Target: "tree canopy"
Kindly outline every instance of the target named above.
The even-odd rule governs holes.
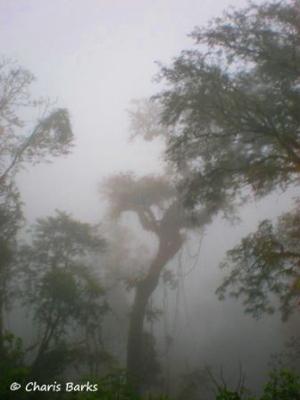
[[[1,56],[0,61],[0,229],[0,286],[1,290],[0,297],[0,354],[3,355],[4,335],[5,329],[3,319],[3,313],[9,302],[9,297],[14,298],[15,296],[9,293],[17,251],[16,245],[17,241],[17,233],[23,222],[22,204],[19,192],[15,182],[15,175],[25,163],[35,164],[68,153],[72,145],[73,135],[69,114],[67,110],[62,108],[53,108],[53,104],[46,98],[34,98],[32,85],[35,79],[31,72],[19,65],[15,61]]]
[[[195,43],[194,49],[181,52],[170,67],[161,66],[160,77],[168,86],[156,97],[161,107],[161,120],[168,128],[167,158],[176,166],[180,178],[179,187],[185,195],[185,206],[195,208],[202,204],[215,204],[220,210],[225,200],[233,205],[235,200],[243,201],[252,194],[260,198],[277,189],[286,189],[290,184],[299,184],[300,159],[300,2],[289,0],[276,0],[257,5],[251,2],[245,9],[226,11],[222,17],[214,19],[207,27],[194,29],[191,35]],[[263,311],[273,311],[269,295],[272,291],[279,296],[281,310],[285,318],[289,315],[299,296],[299,257],[296,243],[299,207],[282,216],[276,226],[266,220],[260,224],[257,232],[248,236],[234,249],[229,251],[225,265],[233,267],[231,272],[217,291],[222,298],[229,287],[232,295],[243,298],[247,311],[257,316]]]
[[[18,276],[23,276],[22,300],[31,310],[33,314],[33,320],[38,323],[41,337],[32,347],[35,357],[31,367],[35,376],[39,376],[42,372],[48,377],[58,372],[50,367],[63,369],[66,363],[75,362],[79,355],[82,365],[91,357],[89,365],[94,374],[103,356],[103,351],[101,343],[101,330],[103,315],[109,310],[105,297],[105,291],[101,283],[96,268],[93,264],[93,256],[97,256],[104,251],[106,242],[99,233],[97,227],[76,220],[64,212],[57,211],[54,216],[38,220],[32,230],[32,244],[25,245],[19,250]],[[43,368],[45,364],[49,364],[46,370]],[[75,336],[73,331],[74,327],[77,331]]]
[[[25,162],[36,163],[50,156],[57,156],[68,153],[72,143],[73,135],[68,110],[61,108],[56,108],[51,107],[51,102],[46,98],[34,98],[32,94],[32,85],[35,79],[31,72],[20,66],[12,60],[2,57],[0,60],[0,184],[2,185],[4,181],[10,173],[17,170]],[[34,111],[38,112],[37,118],[32,125],[28,121],[33,119]]]
[[[160,76],[168,86],[158,97],[162,105],[162,121],[168,126],[172,126],[168,140],[168,156],[177,166],[183,177],[182,187],[186,190],[187,203],[192,206],[200,202],[213,202],[222,195],[231,198],[247,185],[257,195],[264,195],[279,186],[285,187],[292,182],[297,182],[300,162],[300,132],[299,128],[300,116],[299,110],[300,98],[300,17],[299,2],[286,0],[269,2],[261,5],[251,4],[245,9],[226,12],[223,17],[215,19],[209,26],[195,29],[191,35],[195,42],[195,48],[182,52],[169,67],[161,67]]]
[[[299,202],[295,209],[280,216],[275,227],[271,220],[261,220],[257,231],[242,239],[241,243],[227,253],[227,259],[223,262],[222,267],[231,269],[229,274],[217,291],[221,299],[228,290],[233,297],[242,297],[247,312],[257,317],[264,312],[273,313],[278,306],[283,318],[287,319],[294,310],[299,306],[300,290],[300,254],[299,241],[300,235]],[[276,296],[279,304],[273,301],[272,294]]]
[[[19,193],[14,180],[15,173],[27,162],[34,163],[68,153],[72,145],[73,135],[68,111],[64,109],[52,109],[49,99],[43,98],[35,99],[32,94],[32,85],[35,79],[31,72],[20,66],[13,60],[1,57],[0,62],[0,225],[1,229],[0,242],[0,265],[6,265],[6,272],[8,272],[8,254],[14,240],[15,236],[23,221],[22,206]],[[3,289],[5,284],[3,280],[4,275],[0,276],[0,283]],[[4,271],[0,267],[0,274]],[[2,302],[0,300],[0,309]]]

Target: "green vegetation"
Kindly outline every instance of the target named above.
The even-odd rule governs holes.
[[[187,241],[189,232],[204,229],[220,213],[227,218],[237,213],[240,205],[299,184],[300,160],[300,9],[297,1],[283,0],[256,5],[251,3],[245,9],[228,12],[204,28],[196,28],[191,35],[195,42],[195,49],[182,52],[169,67],[161,66],[160,78],[166,85],[165,89],[151,100],[137,101],[130,115],[134,137],[139,136],[147,141],[162,137],[166,146],[167,165],[162,175],[137,176],[132,173],[120,173],[106,179],[101,188],[108,205],[107,224],[112,224],[129,213],[136,218],[140,231],[151,236],[157,245],[154,254],[146,259],[144,249],[130,258],[130,245],[113,259],[110,268],[124,267],[127,258],[137,269],[130,276],[110,274],[110,285],[105,278],[105,258],[112,248],[100,225],[82,222],[65,212],[57,211],[51,216],[38,219],[26,233],[23,206],[16,180],[16,173],[28,163],[34,164],[68,154],[72,147],[73,136],[68,110],[53,109],[48,100],[32,98],[31,88],[34,78],[30,72],[5,59],[0,60],[0,399],[141,400],[168,400],[164,395],[163,370],[156,348],[155,331],[146,330],[147,318],[153,322],[161,312],[150,308],[151,297],[161,282],[175,287],[177,283],[171,271],[166,269]],[[266,219],[260,222],[257,231],[248,235],[229,251],[222,265],[230,272],[216,291],[222,300],[228,294],[243,300],[245,311],[255,317],[279,311],[285,321],[299,310],[300,284],[300,204],[297,200],[294,209],[281,215],[276,222]],[[236,391],[211,379],[216,392],[208,398],[216,400],[300,400],[300,376],[292,367],[273,369],[260,395],[252,395],[242,383]],[[131,309],[124,312],[126,336],[121,356],[116,355],[104,327],[110,326],[113,312],[110,303],[113,287],[122,285],[133,292]],[[24,391],[25,382],[38,381],[41,385],[53,382],[65,383],[70,375],[77,384],[88,381],[98,386],[98,390],[67,393],[60,389],[42,393]],[[15,311],[23,313],[33,329],[26,338],[19,338],[9,331],[5,317]],[[206,377],[196,373],[189,375],[189,381],[177,398],[207,400],[201,390],[206,385]],[[9,389],[11,382],[19,382],[23,388],[16,393]],[[122,233],[117,240],[120,248],[128,237]],[[29,120],[25,116],[27,111],[35,116]]]
[[[299,83],[300,69],[300,14],[298,1],[268,1],[262,5],[250,4],[244,9],[226,12],[223,17],[215,19],[208,27],[196,28],[191,35],[196,45],[195,50],[183,51],[170,67],[161,67],[161,78],[169,86],[157,97],[161,107],[162,121],[169,129],[167,156],[176,167],[180,177],[179,187],[185,194],[186,207],[196,208],[205,204],[215,205],[221,211],[228,203],[232,209],[238,204],[258,198],[299,183],[300,151],[299,111],[300,97]],[[274,311],[268,300],[270,294],[275,292],[280,302],[280,306],[284,319],[294,310],[299,298],[299,252],[297,246],[299,241],[298,206],[280,218],[277,227],[270,221],[263,221],[256,232],[243,240],[240,245],[228,253],[226,264],[232,271],[218,290],[222,299],[225,292],[232,289],[231,294],[243,298],[246,310],[256,316],[265,311]]]

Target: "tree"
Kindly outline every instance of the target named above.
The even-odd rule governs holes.
[[[226,12],[223,17],[215,19],[208,27],[195,29],[191,35],[198,47],[181,53],[170,67],[161,67],[161,77],[170,86],[157,96],[162,108],[161,117],[169,129],[167,156],[176,166],[181,178],[179,186],[186,197],[185,206],[196,207],[202,204],[213,204],[222,196],[228,200],[251,198],[251,194],[262,197],[277,189],[286,189],[290,184],[299,184],[300,157],[300,3],[292,0],[282,0],[256,5],[252,3],[245,9]],[[294,242],[297,235],[299,207],[283,216],[275,228],[270,221],[262,221],[257,232],[244,239],[238,247],[229,252],[227,263],[233,265],[233,270],[219,290],[221,294],[233,284],[233,295],[245,296],[246,310],[255,313],[264,310],[270,310],[265,290],[276,292],[280,297],[282,310],[287,317],[293,298],[298,297],[299,271],[299,260]]]
[[[145,338],[144,325],[149,299],[157,287],[163,270],[169,262],[173,259],[184,243],[186,230],[205,225],[212,217],[214,210],[207,207],[200,210],[197,214],[186,211],[182,206],[181,201],[173,185],[167,177],[149,176],[138,178],[131,174],[121,174],[109,178],[106,182],[103,190],[108,200],[112,216],[117,217],[126,212],[131,212],[136,214],[143,229],[155,235],[158,242],[156,254],[145,271],[130,281],[135,290],[134,300],[130,316],[127,346],[127,372],[135,387],[136,391],[140,391],[145,379],[144,360],[143,356],[145,349],[142,338]]]
[[[81,365],[87,364],[93,374],[97,373],[98,365],[102,362],[101,358],[104,354],[100,339],[103,316],[108,310],[104,289],[97,275],[97,268],[91,264],[93,258],[102,253],[105,247],[105,241],[99,233],[97,227],[77,221],[67,214],[57,211],[55,216],[38,220],[33,230],[32,244],[23,246],[20,252],[19,264],[23,274],[24,286],[22,296],[23,303],[27,305],[38,325],[40,338],[31,348],[34,352],[34,360],[31,366],[32,374],[35,378],[45,373],[48,377],[55,376],[59,370],[64,368],[66,363],[76,360],[76,356],[80,355]]]
[[[191,35],[199,48],[182,52],[170,67],[161,67],[160,77],[170,86],[158,96],[162,106],[162,121],[171,128],[168,140],[168,156],[177,166],[184,179],[183,186],[186,191],[188,204],[193,205],[203,202],[214,201],[222,192],[229,196],[237,193],[239,189],[248,187],[257,195],[265,195],[278,186],[285,187],[298,179],[300,161],[299,112],[300,92],[299,88],[300,68],[300,11],[298,2],[283,0],[258,5],[252,4],[243,10],[226,12],[222,18],[218,18],[205,28],[196,28]]]
[[[57,156],[69,153],[73,137],[68,111],[65,109],[50,109],[50,103],[48,99],[34,99],[31,94],[31,87],[35,78],[29,71],[17,65],[11,60],[4,58],[0,59],[0,181],[1,187],[8,178],[8,176],[14,173],[21,167],[24,162],[36,163],[50,156]],[[41,114],[31,127],[26,121],[26,116],[32,118],[32,114],[36,109]]]
[[[11,302],[10,298],[11,296],[11,289],[9,284],[13,273],[12,269],[12,265],[17,245],[16,240],[16,233],[20,227],[23,221],[21,208],[21,204],[18,191],[13,183],[6,185],[2,185],[2,190],[0,190],[0,228],[1,226],[0,235],[0,356],[4,351],[4,331],[3,316],[4,306],[8,306]]]
[[[158,243],[155,255],[143,272],[130,280],[130,286],[136,290],[130,316],[127,346],[127,373],[138,393],[145,382],[145,368],[143,356],[145,350],[143,340],[147,334],[144,330],[144,324],[148,308],[149,301],[158,284],[164,270],[167,265],[176,255],[185,243],[187,231],[200,229],[211,221],[216,212],[221,208],[227,211],[228,205],[222,195],[212,204],[204,204],[192,210],[184,207],[184,198],[176,187],[176,174],[171,165],[166,164],[164,173],[159,176],[148,175],[150,176],[137,177],[131,173],[120,174],[111,177],[104,182],[103,193],[108,201],[111,217],[119,218],[123,213],[130,212],[136,215],[144,231],[154,234]],[[160,136],[166,142],[169,132],[169,128],[162,125],[160,118],[161,110],[161,104],[145,99],[133,101],[133,108],[129,111],[131,126],[132,138],[139,136],[148,142]]]
[[[276,226],[269,220],[265,220],[260,223],[257,231],[242,239],[241,243],[227,253],[227,257],[222,266],[231,269],[230,273],[216,292],[223,298],[226,291],[230,289],[230,294],[235,297],[240,297],[244,299],[245,310],[256,317],[265,312],[273,313],[275,309],[274,300],[270,295],[274,294],[279,301],[279,307],[284,321],[299,307],[300,289],[300,252],[299,243],[300,235],[299,202],[294,210],[279,216]]]
[[[0,61],[0,229],[0,285],[1,289],[0,302],[0,354],[2,354],[4,329],[3,322],[3,315],[4,309],[8,304],[8,287],[12,274],[13,257],[16,252],[16,234],[23,222],[22,210],[19,192],[14,182],[14,177],[17,171],[26,163],[36,163],[51,157],[55,157],[69,152],[72,145],[73,135],[67,109],[51,109],[49,99],[34,99],[31,93],[31,87],[35,77],[27,70],[19,66],[16,62],[2,57]],[[35,118],[35,110],[39,115]],[[28,122],[34,120],[34,123]]]

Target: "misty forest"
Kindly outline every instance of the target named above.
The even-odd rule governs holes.
[[[0,80],[0,400],[55,399],[94,400],[291,400],[300,399],[300,98],[300,0],[215,1],[145,0],[112,1],[96,0],[12,1],[0,0],[1,41]]]

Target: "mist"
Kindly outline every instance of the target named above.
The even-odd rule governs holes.
[[[134,387],[140,395],[164,394],[176,399],[214,399],[214,379],[221,384],[225,382],[233,389],[243,376],[245,386],[255,395],[260,395],[273,367],[274,359],[287,351],[286,343],[299,334],[299,310],[295,311],[287,321],[283,321],[276,295],[271,294],[271,302],[275,309],[274,313],[260,315],[258,319],[246,312],[242,299],[228,296],[219,301],[216,291],[228,274],[220,266],[228,252],[240,243],[241,239],[257,230],[261,221],[267,219],[276,224],[279,217],[293,208],[299,196],[297,181],[286,188],[276,187],[264,196],[251,194],[251,201],[238,202],[229,218],[220,205],[220,212],[208,211],[207,219],[194,229],[177,220],[186,213],[180,204],[173,217],[174,227],[168,224],[160,231],[143,224],[136,198],[142,193],[144,204],[148,204],[156,222],[164,220],[163,212],[177,202],[173,183],[177,178],[172,165],[169,174],[166,149],[170,142],[163,135],[147,140],[139,132],[134,139],[130,112],[135,111],[135,100],[148,99],[167,89],[165,81],[157,79],[163,65],[171,65],[183,49],[193,51],[198,47],[190,34],[196,26],[205,26],[212,18],[221,17],[224,10],[244,7],[249,3],[241,0],[198,1],[160,0],[111,0],[55,0],[51,1],[23,0],[16,2],[0,0],[1,54],[31,72],[35,78],[30,88],[32,98],[49,99],[48,109],[67,109],[73,134],[72,144],[66,153],[58,156],[48,155],[37,162],[20,157],[20,165],[11,178],[19,192],[24,220],[13,238],[24,253],[18,254],[13,271],[22,271],[17,283],[12,283],[7,292],[11,299],[17,298],[3,312],[4,332],[12,332],[28,349],[42,337],[43,320],[37,319],[46,314],[42,309],[43,301],[33,297],[43,287],[45,254],[58,248],[63,242],[59,237],[71,231],[75,249],[66,251],[67,257],[75,250],[69,261],[77,272],[82,262],[92,273],[84,282],[98,281],[100,287],[95,298],[85,300],[102,324],[99,330],[79,312],[56,333],[55,344],[62,337],[95,355],[99,349],[99,361],[80,361],[80,356],[59,373],[51,375],[50,360],[43,363],[40,358],[31,371],[30,364],[37,356],[39,345],[24,355],[24,362],[30,371],[24,381],[50,382],[81,381],[83,376],[92,376],[95,381],[116,370],[126,371],[130,338],[130,319],[134,312],[135,293],[163,245],[163,232],[176,232],[181,242],[178,250],[165,257],[165,265],[146,306],[143,323],[144,334],[149,335],[149,376],[141,387]],[[43,114],[24,110],[24,136],[30,135],[30,127],[43,120]],[[42,236],[53,229],[52,222],[59,225],[58,242],[39,242]],[[152,201],[143,191],[143,177],[152,176],[155,193]],[[72,218],[83,224],[75,236],[75,226],[65,231],[62,223],[72,224]],[[195,392],[184,392],[184,387],[194,375],[197,388]],[[58,279],[61,283],[66,279],[61,291],[65,293],[73,288],[65,276]],[[73,279],[82,289],[84,272]],[[33,287],[31,298],[25,301],[23,293]],[[299,358],[289,364],[299,373]],[[129,181],[110,181],[115,175]],[[205,376],[202,384],[197,374]],[[240,192],[248,195],[249,187]],[[258,6],[265,3],[260,0],[255,2]],[[57,209],[66,214],[57,215]],[[131,184],[136,192],[130,190]]]

